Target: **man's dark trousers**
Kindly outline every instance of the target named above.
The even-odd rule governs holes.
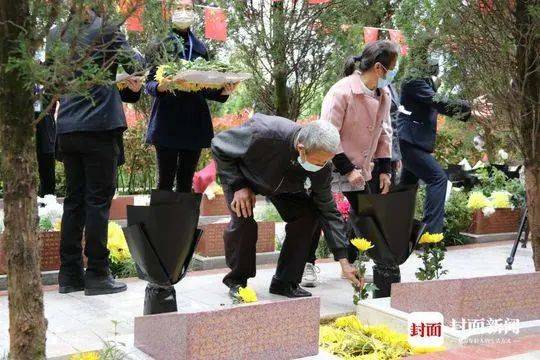
[[[426,198],[424,208],[424,221],[427,226],[427,230],[431,233],[443,233],[444,217],[445,213],[444,209],[448,178],[441,166],[430,153],[416,146],[404,141],[400,141],[400,145],[403,158],[403,169],[401,177],[401,183],[407,185],[417,184],[419,179],[426,183]]]
[[[275,277],[281,281],[296,284],[300,283],[305,265],[311,245],[311,240],[318,226],[318,214],[309,196],[305,193],[297,193],[295,194],[281,194],[268,197],[286,223],[286,234],[278,261]],[[224,284],[230,287],[237,285],[246,286],[248,278],[254,277],[256,273],[256,244],[258,236],[257,224],[253,217],[247,218],[239,218],[229,207],[235,194],[228,189],[224,189],[225,195],[231,214],[231,220],[224,234],[226,262],[231,271],[223,279]]]
[[[84,228],[85,245],[84,254],[88,257],[87,275],[94,276],[103,276],[108,275],[109,264],[108,260],[109,252],[107,248],[108,222],[111,202],[115,192],[115,183],[119,148],[117,138],[120,133],[113,131],[104,132],[80,132],[59,135],[59,148],[65,169],[66,181],[66,197],[64,203],[64,211],[61,228],[61,267],[59,277],[59,284],[68,284],[72,281],[80,281],[83,269],[82,258],[82,240]]]

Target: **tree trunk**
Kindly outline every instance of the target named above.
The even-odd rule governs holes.
[[[534,165],[526,168],[526,190],[527,196],[528,218],[530,230],[530,234],[533,252],[533,258],[535,269],[536,271],[540,271],[540,196],[539,188],[540,184],[540,166]]]
[[[274,40],[273,45],[273,51],[274,65],[273,78],[275,87],[274,94],[275,115],[287,118],[289,118],[289,96],[287,86],[287,70],[286,53],[285,14],[284,6],[282,2],[273,4],[273,36]]]
[[[32,94],[33,89],[24,82],[22,74],[17,69],[6,72],[5,65],[21,43],[18,38],[32,32],[28,25],[29,15],[28,0],[0,0],[0,68],[2,72],[0,79],[0,138],[2,149],[2,178],[4,186],[5,231],[3,235],[4,250],[7,260],[9,313],[10,359],[45,359],[46,322],[44,315],[40,268],[40,253],[41,245],[37,235],[36,179],[35,173],[36,163],[34,137]]]

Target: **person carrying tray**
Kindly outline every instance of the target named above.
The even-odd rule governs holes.
[[[197,38],[191,29],[197,18],[192,0],[177,0],[173,4],[170,14],[171,22],[171,31],[167,37],[151,46],[147,59],[152,66],[149,73],[146,85],[146,90],[154,99],[148,129],[146,142],[155,146],[157,155],[158,175],[158,189],[172,191],[176,180],[176,192],[192,192],[192,181],[202,149],[210,147],[210,143],[214,135],[209,107],[206,100],[222,102],[227,101],[229,95],[234,89],[234,85],[229,85],[224,88],[216,90],[203,90],[195,92],[190,92],[171,90],[172,80],[165,78],[158,82],[156,76],[158,65],[182,60],[193,61],[200,58],[209,59],[207,49],[203,42]]]

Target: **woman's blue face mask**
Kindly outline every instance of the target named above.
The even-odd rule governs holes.
[[[384,77],[378,79],[378,83],[377,87],[380,89],[384,88],[391,84],[395,78],[397,74],[397,70],[396,69],[388,70],[385,66],[381,64],[381,65],[386,71],[386,73]]]

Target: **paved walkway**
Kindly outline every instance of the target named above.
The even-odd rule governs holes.
[[[133,318],[142,314],[145,283],[137,279],[128,279],[128,292],[119,294],[91,297],[86,297],[81,293],[58,295],[56,287],[47,287],[45,294],[45,313],[49,322],[47,338],[47,354],[51,357],[61,356],[79,351],[95,350],[103,347],[103,341],[112,340],[125,343],[128,348],[132,348],[133,340]],[[505,270],[505,260],[511,248],[511,242],[504,243],[473,245],[451,248],[444,263],[449,272],[444,278],[466,278],[482,276],[523,273],[534,271],[531,248],[518,249],[513,271]],[[179,310],[185,312],[217,308],[230,304],[225,286],[220,283],[225,270],[210,271],[191,273],[176,286]],[[354,311],[351,286],[340,278],[339,264],[324,260],[320,265],[321,285],[313,290],[313,294],[322,298],[321,316],[332,316]],[[281,298],[269,294],[267,289],[274,270],[272,266],[263,266],[259,270],[256,278],[250,281],[250,285],[257,291],[260,300],[275,299]],[[8,351],[8,328],[7,297],[5,293],[0,293],[0,358]],[[402,267],[402,281],[416,281],[414,273],[421,262],[414,255]]]

